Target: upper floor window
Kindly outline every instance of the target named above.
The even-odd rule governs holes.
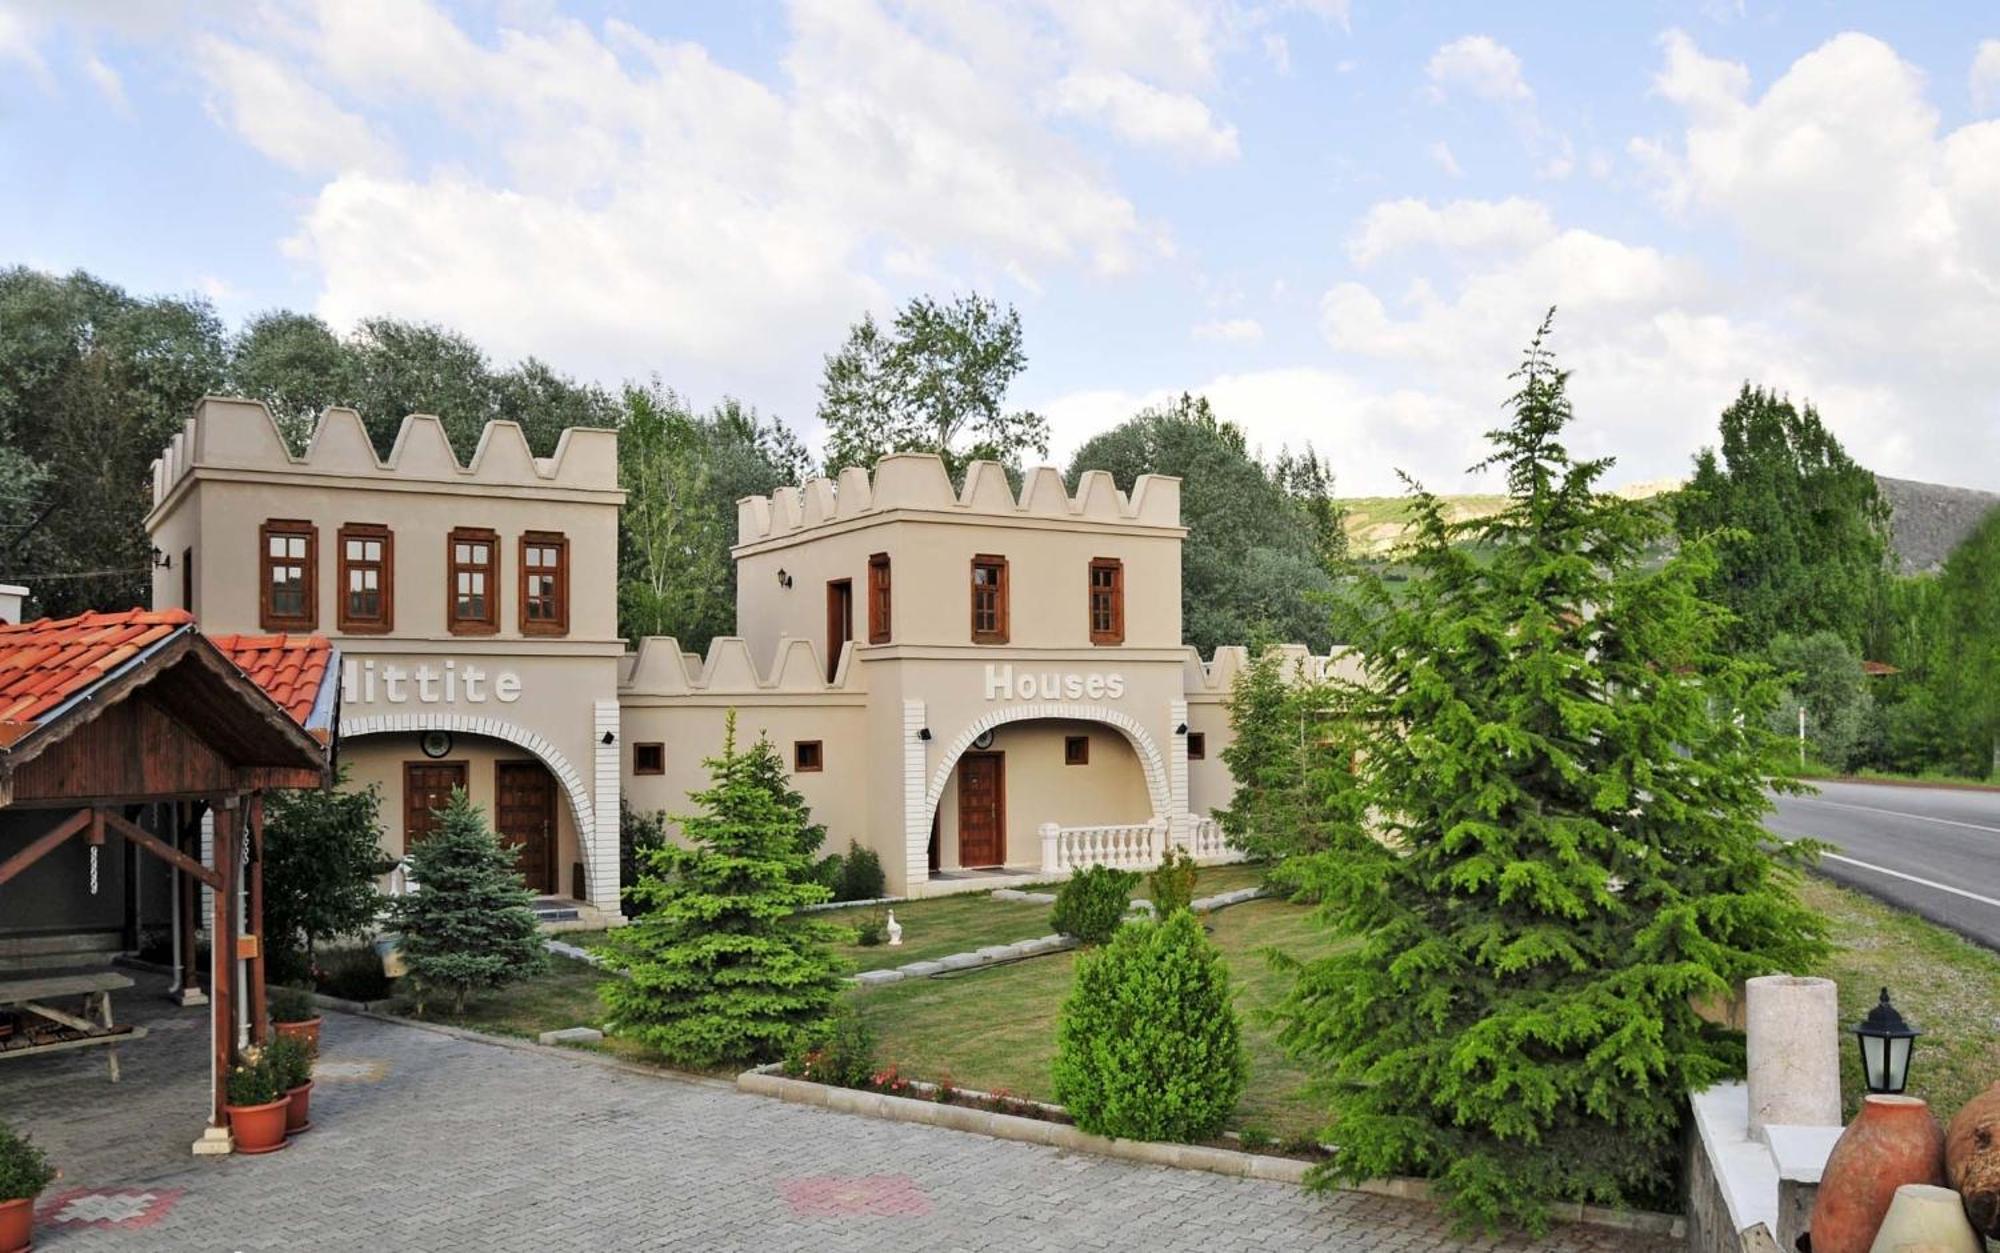
[[[1186,755],[1189,760],[1204,760],[1206,756],[1206,747],[1205,732],[1189,732],[1186,737]]]
[[[868,637],[870,645],[888,643],[891,638],[891,568],[889,554],[876,552],[870,556],[868,566]]]
[[[822,740],[803,740],[794,742],[794,772],[799,773],[819,772],[823,770]]]
[[[568,592],[569,588],[568,545],[566,537],[558,533],[526,532],[520,539],[520,613],[522,634],[564,635],[569,629]]]
[[[1122,561],[1110,558],[1094,558],[1089,565],[1088,613],[1090,641],[1094,644],[1121,644],[1124,639],[1124,618]]]
[[[637,775],[659,775],[664,773],[664,744],[660,742],[640,742],[633,745],[632,755],[633,773]]]
[[[1006,558],[992,555],[980,555],[973,558],[971,564],[971,637],[974,643],[1007,644],[1009,635],[1008,564]]]
[[[339,571],[338,626],[343,632],[376,633],[392,630],[393,536],[385,525],[349,523],[338,531]]]
[[[317,528],[310,522],[294,520],[267,520],[260,529],[261,576],[260,587],[260,616],[262,629],[269,631],[317,629],[316,569],[317,557]]]
[[[497,629],[498,547],[496,534],[489,529],[457,528],[448,535],[449,600],[447,613],[449,630],[459,634],[491,633]]]

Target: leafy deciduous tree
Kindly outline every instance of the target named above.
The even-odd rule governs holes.
[[[309,969],[321,942],[360,932],[374,921],[382,903],[375,881],[394,864],[381,853],[380,792],[375,785],[350,791],[343,769],[333,788],[274,791],[265,800],[263,896],[265,928],[273,944],[272,962],[283,976],[300,958]]]

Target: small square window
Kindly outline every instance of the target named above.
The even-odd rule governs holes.
[[[664,773],[664,743],[653,743],[634,743],[633,748],[633,774],[638,775],[659,775]]]
[[[1089,761],[1089,737],[1085,735],[1065,736],[1064,747],[1064,759],[1066,765],[1075,766],[1087,765]]]
[[[1204,760],[1206,756],[1206,746],[1205,733],[1199,732],[1191,732],[1186,735],[1187,756],[1188,760]]]
[[[794,742],[794,771],[800,773],[822,771],[823,765],[822,742],[817,740],[803,741]]]

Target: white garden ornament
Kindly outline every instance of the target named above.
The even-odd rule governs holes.
[[[889,946],[900,946],[902,942],[903,927],[896,921],[893,910],[889,910],[887,916],[886,929]]]

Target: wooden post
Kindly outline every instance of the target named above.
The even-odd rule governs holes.
[[[267,1040],[266,986],[266,943],[263,919],[263,855],[264,849],[263,792],[251,793],[248,803],[250,851],[248,889],[247,932],[255,941],[255,949],[248,965],[248,990],[252,1041],[261,1047]]]
[[[218,1126],[224,1125],[228,1074],[236,1059],[233,996],[233,969],[236,963],[235,914],[237,879],[236,827],[238,810],[234,805],[220,804],[213,809],[213,867],[221,876],[221,887],[213,892],[210,999],[212,1004],[213,1048],[215,1071],[213,1123]]]

